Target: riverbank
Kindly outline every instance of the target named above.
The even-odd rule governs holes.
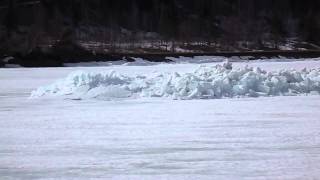
[[[244,60],[270,59],[279,58],[297,59],[306,58],[315,58],[320,57],[320,50],[287,51],[256,51],[234,52],[217,52],[195,53],[171,53],[167,52],[163,53],[112,53],[98,54],[81,49],[71,50],[73,51],[56,51],[52,52],[34,51],[24,55],[3,56],[0,60],[0,67],[12,67],[16,66],[27,67],[63,67],[65,63],[97,62],[110,62],[119,61],[134,62],[138,58],[148,61],[153,62],[171,62],[173,58],[185,57],[192,58],[200,56],[210,56],[217,57],[215,56]]]

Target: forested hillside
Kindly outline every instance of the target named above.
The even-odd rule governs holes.
[[[0,51],[7,53],[15,52],[24,53],[31,51],[36,48],[49,48],[60,42],[73,42],[92,50],[105,52],[122,51],[135,52],[158,51],[179,51],[183,52],[200,51],[206,52],[211,51],[226,51],[286,49],[305,49],[316,48],[320,41],[320,0],[188,0],[3,0],[0,4]]]

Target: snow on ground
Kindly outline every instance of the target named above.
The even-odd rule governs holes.
[[[317,179],[320,175],[320,96],[311,95],[290,97],[286,96],[271,97],[176,101],[165,98],[140,98],[118,99],[110,101],[87,99],[81,101],[46,97],[35,99],[29,99],[31,91],[65,77],[71,72],[79,70],[93,72],[115,71],[129,77],[159,73],[190,73],[200,66],[196,64],[162,64],[151,66],[127,66],[50,68],[28,69],[0,69],[0,179],[138,179],[277,179]],[[296,62],[265,62],[233,63],[234,68],[259,67],[267,71],[278,71],[282,69],[316,69],[320,67],[320,61],[307,60]],[[213,66],[218,63],[209,63],[205,66]]]

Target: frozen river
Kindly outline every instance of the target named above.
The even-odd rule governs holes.
[[[73,70],[99,71],[112,70],[126,74],[146,74],[154,72],[189,72],[199,65],[192,64],[163,64],[154,66],[119,66],[80,68],[0,69],[0,179],[108,179],[192,179],[277,179],[281,180],[298,179],[316,179],[320,177],[320,96],[272,97],[205,100],[175,100],[160,98],[148,98],[106,101],[89,99],[80,101],[55,98],[28,99],[32,90],[64,77]],[[320,61],[311,61],[297,62],[251,62],[248,66],[258,66],[268,70],[274,70],[282,68],[320,68]],[[246,63],[237,63],[236,66],[244,66]]]

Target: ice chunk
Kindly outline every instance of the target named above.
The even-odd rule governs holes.
[[[110,98],[127,98],[131,96],[131,92],[124,87],[115,85],[112,85],[108,86],[99,86],[91,89],[87,92],[86,97],[87,98],[97,98],[101,99]]]

